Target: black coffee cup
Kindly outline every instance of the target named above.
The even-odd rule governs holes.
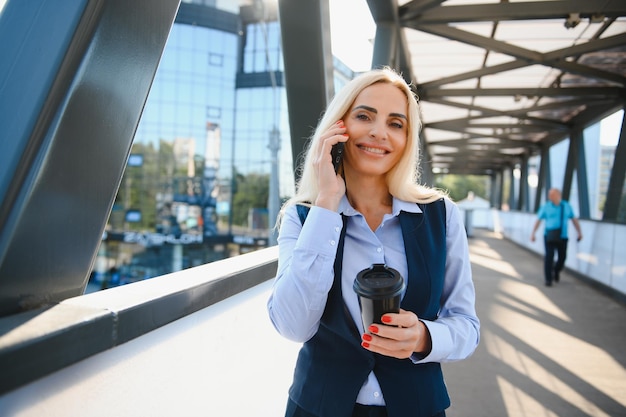
[[[398,313],[400,309],[401,296],[405,288],[405,283],[403,278],[398,271],[383,264],[374,264],[358,273],[353,285],[354,290],[358,296],[361,309],[362,320],[364,328],[367,329],[373,323],[382,324],[381,319],[384,314],[389,313]]]

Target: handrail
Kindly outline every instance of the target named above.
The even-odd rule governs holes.
[[[0,395],[96,354],[124,343],[174,321],[182,318],[275,277],[279,249],[275,246],[158,277],[65,300],[57,304],[11,316],[0,318]]]

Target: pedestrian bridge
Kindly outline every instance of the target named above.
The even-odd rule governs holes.
[[[255,82],[266,89],[280,72],[288,107],[290,142],[294,162],[332,94],[333,76],[327,24],[329,0],[278,1],[280,12],[261,1],[239,1],[240,14],[222,11],[206,2],[170,0],[76,0],[63,2],[0,0],[0,39],[10,39],[0,50],[0,416],[282,416],[298,345],[280,338],[272,328],[264,308],[276,271],[278,250],[276,246],[116,288],[82,295],[120,186],[139,123],[174,22],[242,37],[230,58],[242,65],[247,24],[260,33],[268,21],[280,22],[283,58],[276,67],[253,73],[230,67],[233,90]],[[619,223],[626,172],[626,123],[622,120],[601,221],[591,215],[590,192],[598,185],[597,171],[587,166],[585,130],[624,107],[626,14],[623,0],[592,2],[576,0],[521,2],[414,0],[369,0],[368,4],[377,28],[372,66],[391,65],[413,81],[425,111],[421,166],[424,182],[431,183],[436,172],[489,176],[492,199],[485,224],[467,224],[482,330],[481,344],[470,360],[444,366],[453,402],[448,416],[626,416],[626,352],[623,347],[626,318],[626,225]],[[577,200],[584,240],[569,242],[566,269],[558,286],[544,288],[541,267],[542,242],[529,242],[537,208],[552,181]],[[550,148],[567,140],[570,144],[555,162]],[[533,199],[528,187],[532,167],[537,184]],[[210,55],[211,65],[222,63],[220,56]],[[547,40],[545,33],[558,28],[557,36]],[[224,85],[222,72],[212,80]],[[532,166],[530,159],[539,156],[541,164]],[[233,148],[236,120],[231,120]],[[530,21],[521,31],[519,20]],[[533,35],[520,41],[519,33]]]
[[[265,307],[276,269],[277,246],[156,278],[65,300],[53,307],[0,319],[0,362],[2,366],[0,405],[3,416],[190,416],[227,415],[282,416],[299,345],[281,338],[272,328]],[[626,307],[623,287],[626,281],[626,226],[607,226],[597,222],[582,221],[584,241],[569,243],[569,257],[560,283],[552,287],[543,286],[541,248],[529,241],[533,218],[528,215],[495,212],[497,230],[477,228],[469,239],[473,274],[477,292],[477,310],[481,323],[481,342],[475,354],[466,361],[443,366],[453,403],[448,416],[600,416],[613,417],[626,415],[626,352],[623,348]]]

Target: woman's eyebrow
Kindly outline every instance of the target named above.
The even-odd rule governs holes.
[[[376,113],[377,115],[378,111],[376,109],[365,105],[360,105],[353,108],[355,109],[351,110],[354,111],[359,109],[363,109],[373,113]]]
[[[359,109],[363,109],[376,114],[378,113],[377,109],[364,105],[360,105],[355,107],[352,111],[358,110]],[[390,113],[388,116],[401,118],[407,120],[407,118],[404,114],[398,113]]]

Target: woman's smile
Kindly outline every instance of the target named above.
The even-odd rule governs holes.
[[[366,145],[357,145],[358,148],[364,151],[371,153],[380,154],[384,155],[389,153],[390,152],[386,150],[381,148],[368,146]]]

